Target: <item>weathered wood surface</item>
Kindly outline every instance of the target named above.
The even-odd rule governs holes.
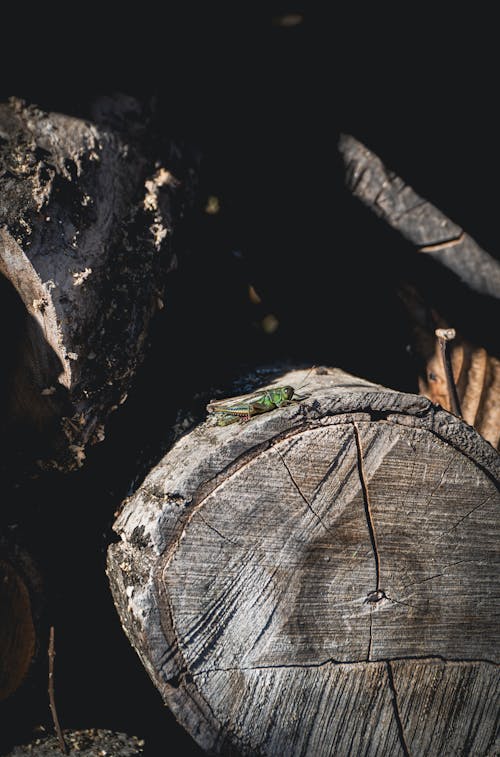
[[[171,243],[171,230],[190,192],[190,179],[180,186],[169,165],[156,164],[148,132],[148,118],[139,103],[128,97],[104,98],[95,103],[92,122],[57,113],[48,113],[14,98],[0,107],[0,271],[22,299],[25,323],[18,327],[14,310],[2,311],[3,322],[20,331],[10,354],[4,355],[5,387],[1,419],[5,435],[19,434],[26,450],[29,439],[35,438],[35,452],[47,466],[66,470],[82,465],[86,446],[104,439],[106,417],[124,401],[132,379],[143,356],[151,317],[161,306],[166,274],[175,263]]]
[[[498,700],[498,520],[500,460],[496,451],[469,426],[422,397],[394,392],[333,369],[318,369],[308,377],[304,401],[253,418],[249,423],[218,427],[210,419],[179,440],[123,507],[114,527],[121,540],[109,547],[107,569],[115,603],[127,635],[168,706],[202,748],[214,754],[260,755],[491,755],[495,753]],[[294,371],[274,382],[299,387],[307,371]]]
[[[419,389],[423,395],[449,409],[450,405],[443,367],[434,333],[436,328],[456,328],[457,338],[450,346],[455,381],[464,419],[498,449],[500,442],[500,369],[498,331],[500,316],[500,263],[462,229],[428,201],[421,197],[401,178],[385,166],[379,157],[350,135],[342,135],[338,146],[345,164],[347,188],[376,214],[416,247],[417,252],[431,257],[436,266],[421,266],[415,281],[408,281],[400,286],[400,295],[414,324],[414,349],[420,360]]]
[[[339,149],[346,167],[346,183],[351,192],[372,210],[417,247],[420,252],[429,255],[451,270],[472,289],[481,294],[500,299],[500,265],[497,260],[484,250],[459,226],[428,201],[421,197],[401,178],[387,168],[377,156],[351,135],[342,135],[339,141]]]

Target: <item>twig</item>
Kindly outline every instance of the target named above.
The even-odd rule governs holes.
[[[462,416],[460,404],[456,387],[454,380],[450,354],[448,347],[448,342],[454,339],[456,335],[455,329],[445,329],[439,328],[434,331],[439,343],[446,377],[447,386],[451,410],[454,414],[461,418]]]
[[[48,655],[49,659],[49,676],[48,689],[50,708],[54,724],[60,747],[62,753],[66,755],[69,754],[59,722],[55,703],[54,688],[54,659],[55,655],[54,640],[54,626],[50,626],[50,630]]]
[[[345,168],[346,185],[352,194],[357,197],[376,214],[415,246],[421,252],[434,258],[441,267],[451,272],[452,278],[464,283],[470,292],[496,299],[500,296],[500,265],[496,257],[487,252],[459,226],[428,201],[418,195],[405,181],[384,165],[381,159],[352,136],[345,134],[340,137],[338,146]]]

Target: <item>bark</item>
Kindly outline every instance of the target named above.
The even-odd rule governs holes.
[[[87,445],[102,441],[108,416],[124,402],[138,365],[143,358],[151,317],[162,305],[166,274],[176,264],[171,241],[172,230],[190,196],[193,175],[186,164],[182,184],[171,170],[181,163],[172,143],[166,163],[157,163],[147,144],[151,128],[143,107],[129,97],[104,98],[95,104],[92,122],[56,113],[47,113],[13,98],[0,108],[0,273],[8,280],[2,284],[9,304],[2,309],[3,322],[13,330],[2,376],[5,393],[1,420],[7,437],[16,438],[25,457],[27,448],[47,466],[69,471],[83,463]]]
[[[495,560],[498,556],[499,457],[492,447],[468,425],[420,396],[397,393],[334,369],[289,372],[274,383],[299,387],[307,376],[304,400],[252,418],[249,422],[218,427],[212,417],[178,441],[124,506],[114,526],[120,540],[108,549],[108,576],[123,627],[162,696],[186,730],[208,753],[241,755],[416,754],[494,754],[498,646],[495,618]]]

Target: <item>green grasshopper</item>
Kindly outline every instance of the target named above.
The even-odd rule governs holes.
[[[217,414],[217,425],[222,426],[238,421],[243,422],[248,421],[253,416],[267,412],[296,402],[306,398],[295,395],[295,389],[290,386],[278,386],[248,394],[242,396],[210,401],[206,408],[209,414]]]

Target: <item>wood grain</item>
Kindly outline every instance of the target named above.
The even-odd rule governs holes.
[[[205,423],[178,441],[123,509],[114,527],[122,540],[108,548],[108,574],[121,623],[166,702],[196,741],[209,753],[252,755],[490,754],[496,731],[498,640],[497,573],[498,555],[499,455],[471,427],[421,397],[396,393],[331,368],[309,376],[306,401],[225,428]],[[298,387],[306,373],[296,370],[278,381]]]

